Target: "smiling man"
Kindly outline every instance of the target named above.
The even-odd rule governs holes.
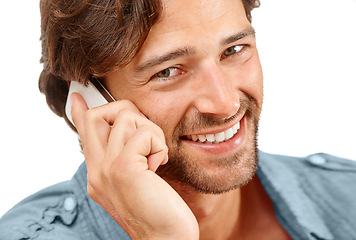
[[[313,155],[300,159],[263,153],[257,150],[257,132],[263,97],[262,71],[256,46],[255,32],[251,24],[250,11],[259,4],[253,1],[229,0],[204,1],[200,0],[136,1],[63,1],[41,0],[43,56],[44,69],[40,77],[40,87],[53,111],[64,118],[79,133],[85,161],[71,181],[51,187],[33,195],[9,211],[0,221],[0,239],[245,239],[281,240],[286,239],[356,239],[356,206],[351,193],[355,191],[356,167],[353,162],[322,154]],[[90,81],[111,98],[108,104],[89,109],[86,101],[79,93],[68,94],[68,88],[78,81],[84,88]],[[70,115],[64,115],[67,97],[70,111]]]
[[[185,183],[200,191],[211,193],[219,193],[239,187],[253,176],[256,164],[256,131],[262,103],[262,74],[256,46],[254,31],[246,16],[242,3],[238,1],[194,2],[164,2],[164,10],[160,19],[152,28],[140,51],[130,63],[108,74],[103,82],[115,99],[127,99],[135,104],[139,111],[163,130],[170,154],[168,163],[158,169],[158,174],[174,181],[185,179]]]

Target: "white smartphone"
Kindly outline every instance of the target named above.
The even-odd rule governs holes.
[[[87,85],[84,85],[80,83],[75,81],[71,81],[65,108],[65,113],[69,121],[74,125],[71,115],[71,109],[72,107],[70,99],[71,94],[75,92],[80,94],[83,97],[87,104],[88,108],[92,108],[96,107],[115,101],[113,97],[108,91],[102,84],[99,80],[95,79],[91,80],[93,81],[89,81]]]

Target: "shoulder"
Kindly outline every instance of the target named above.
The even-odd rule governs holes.
[[[87,172],[85,163],[83,163],[70,181],[63,182],[47,188],[27,198],[15,206],[0,219],[0,240],[56,240],[60,239],[71,240],[94,240],[103,239],[107,240],[114,239],[130,239],[129,236],[102,207],[89,197],[87,190]]]
[[[260,173],[265,174],[268,179],[279,191],[286,192],[295,198],[299,205],[308,201],[312,202],[312,207],[328,226],[336,236],[344,236],[342,239],[352,239],[344,237],[347,236],[355,237],[356,233],[356,203],[355,199],[356,195],[356,161],[346,159],[323,153],[314,154],[304,157],[294,157],[269,154],[260,151]]]
[[[32,195],[16,205],[0,219],[0,240],[35,239],[66,239],[70,240],[75,239],[80,239],[80,237],[75,229],[77,228],[75,221],[77,214],[77,201],[73,191],[72,183],[69,181],[52,186]]]
[[[282,168],[287,172],[291,171],[293,174],[306,179],[303,180],[314,180],[313,183],[326,185],[324,187],[331,187],[339,185],[343,185],[345,187],[352,187],[356,188],[355,184],[351,184],[356,180],[356,161],[343,158],[324,153],[318,153],[303,157],[297,157],[278,155],[259,152],[260,161],[262,161],[262,165],[266,165],[266,167],[278,167]],[[322,180],[324,181],[318,181],[318,179]]]
[[[285,179],[292,178],[305,188],[321,189],[323,195],[332,197],[332,199],[337,198],[341,201],[349,201],[346,199],[351,199],[353,200],[356,195],[356,161],[338,157],[323,153],[314,154],[304,157],[295,157],[270,154],[261,152],[259,153],[260,159],[260,164],[264,168],[266,168],[268,172],[278,174],[280,177]],[[356,205],[356,201],[352,201],[352,204]]]

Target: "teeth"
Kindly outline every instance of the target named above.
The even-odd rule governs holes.
[[[225,133],[223,132],[215,134],[214,133],[215,137],[215,141],[217,142],[221,142],[225,140]]]
[[[206,137],[207,141],[211,143],[215,141],[215,137],[214,134],[207,134]]]
[[[198,135],[198,137],[199,141],[203,143],[204,142],[206,141],[206,136],[204,135]]]
[[[233,137],[234,133],[233,134],[233,129],[231,128],[229,129],[224,132],[225,134],[225,139],[227,140]]]
[[[240,129],[240,122],[237,123],[237,124],[232,127],[233,133],[234,134],[236,134],[238,132],[236,131]]]
[[[193,141],[196,142],[198,142],[197,141],[202,143],[206,142],[213,143],[218,143],[223,142],[227,140],[232,138],[237,132],[240,128],[240,122],[239,122],[236,124],[231,128],[226,130],[226,131],[214,134],[198,135],[193,135],[187,136],[188,139]]]

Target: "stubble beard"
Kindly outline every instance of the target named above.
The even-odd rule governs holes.
[[[177,184],[186,191],[196,191],[208,194],[220,194],[244,186],[252,179],[255,174],[258,163],[258,152],[257,145],[258,126],[260,113],[260,109],[257,104],[256,100],[251,97],[246,95],[248,100],[241,101],[241,106],[239,111],[245,111],[246,123],[249,127],[246,135],[248,140],[241,149],[231,156],[227,158],[220,157],[216,157],[206,160],[216,168],[216,174],[209,172],[198,164],[193,158],[186,153],[179,136],[183,132],[187,129],[192,129],[200,127],[206,127],[219,124],[223,121],[214,119],[208,116],[198,115],[194,124],[186,124],[183,119],[176,129],[171,149],[169,149],[169,160],[167,164],[157,169],[157,174],[170,183]],[[232,121],[239,112],[234,116],[223,122]]]

